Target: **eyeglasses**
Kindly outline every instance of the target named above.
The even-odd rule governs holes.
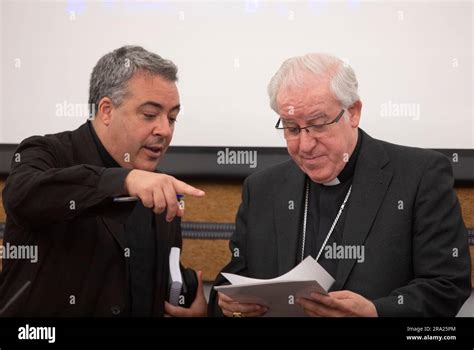
[[[294,140],[299,138],[302,130],[306,130],[309,135],[313,137],[318,137],[323,135],[329,130],[329,126],[338,122],[344,114],[345,110],[343,108],[334,120],[324,123],[318,124],[314,124],[303,127],[293,123],[288,123],[279,119],[275,126],[275,129],[280,130],[286,140]],[[282,126],[279,126],[281,122]]]

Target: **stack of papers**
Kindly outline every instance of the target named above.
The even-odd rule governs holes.
[[[268,307],[268,312],[264,315],[267,317],[302,317],[306,316],[302,309],[296,302],[296,298],[310,298],[310,294],[315,292],[327,295],[327,292],[335,281],[329,273],[315,260],[310,255],[297,266],[285,274],[276,278],[270,279],[258,279],[250,278],[228,273],[221,273],[231,284],[223,286],[215,286],[214,289],[230,297],[236,301],[242,303],[256,303]]]

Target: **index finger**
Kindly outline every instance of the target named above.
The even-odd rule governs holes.
[[[176,192],[180,194],[184,194],[189,195],[196,197],[203,197],[205,194],[205,192],[190,185],[182,181],[175,179],[174,180],[174,187]]]

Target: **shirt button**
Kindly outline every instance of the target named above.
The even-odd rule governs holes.
[[[120,306],[116,305],[114,306],[112,306],[111,309],[111,313],[114,315],[119,315],[121,311],[120,308]]]

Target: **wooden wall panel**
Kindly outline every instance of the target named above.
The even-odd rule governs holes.
[[[206,192],[205,198],[197,198],[186,195],[185,202],[185,214],[183,218],[184,221],[210,222],[225,223],[233,223],[239,206],[241,201],[241,193],[242,181],[232,181],[188,181],[189,184]]]
[[[463,218],[466,226],[470,228],[474,228],[474,188],[456,188],[457,195],[460,202]]]
[[[228,240],[212,240],[190,239],[185,239],[183,242],[182,264],[187,267],[192,267],[194,270],[203,272],[203,280],[210,282],[214,281],[216,277],[224,266],[230,261],[230,252],[228,248]]]

